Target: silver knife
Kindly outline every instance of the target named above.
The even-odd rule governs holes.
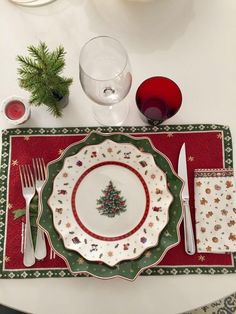
[[[185,246],[185,250],[187,254],[191,255],[195,254],[196,249],[195,248],[195,243],[193,229],[190,210],[189,203],[189,195],[188,180],[187,169],[186,150],[185,143],[184,143],[181,148],[179,155],[178,166],[178,175],[183,179],[184,183],[184,185],[182,193],[183,209],[184,221],[184,230]]]

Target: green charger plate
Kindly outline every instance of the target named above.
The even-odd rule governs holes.
[[[136,138],[122,134],[116,133],[107,135],[95,132],[92,132],[83,140],[71,145],[66,149],[61,157],[53,161],[48,164],[48,175],[47,180],[42,190],[42,207],[38,222],[47,235],[50,244],[56,252],[66,263],[69,270],[75,275],[79,273],[84,273],[98,278],[107,279],[119,277],[129,280],[134,280],[143,270],[160,262],[168,250],[177,245],[180,241],[179,228],[182,218],[182,210],[181,195],[183,182],[175,172],[170,162],[165,155],[155,149],[151,142],[148,138],[142,137]],[[169,221],[159,238],[159,242],[157,246],[148,250],[137,259],[120,262],[120,263],[113,267],[108,266],[102,263],[92,262],[85,260],[79,253],[65,249],[64,245],[53,225],[53,219],[52,212],[48,204],[48,200],[53,190],[53,182],[55,177],[62,168],[65,158],[77,154],[79,150],[88,145],[94,145],[102,143],[106,138],[118,143],[131,143],[141,150],[152,154],[158,167],[166,173],[169,189],[174,199],[169,209]]]

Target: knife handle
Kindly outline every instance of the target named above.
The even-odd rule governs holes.
[[[185,246],[185,250],[187,254],[191,255],[195,254],[196,250],[195,245],[195,241],[194,236],[192,223],[190,211],[189,202],[185,200],[183,201],[184,217],[184,228]]]

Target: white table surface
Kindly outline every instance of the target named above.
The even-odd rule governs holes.
[[[183,93],[183,104],[178,114],[167,122],[171,124],[188,123],[214,123],[230,125],[234,145],[236,141],[236,0],[154,0],[149,3],[138,3],[126,0],[59,0],[47,6],[35,8],[26,8],[18,7],[6,0],[0,0],[0,101],[6,97],[15,94],[27,97],[27,93],[19,88],[16,78],[16,54],[26,54],[26,45],[37,44],[39,40],[45,41],[51,49],[62,43],[67,51],[67,66],[64,74],[74,77],[70,98],[70,104],[64,111],[63,119],[55,119],[46,112],[45,108],[33,109],[31,118],[24,126],[46,127],[57,126],[88,126],[97,125],[91,110],[91,102],[84,94],[78,81],[78,58],[81,47],[89,39],[98,35],[110,35],[120,40],[127,49],[133,69],[133,85],[127,100],[130,104],[130,112],[125,125],[143,125],[135,105],[135,92],[139,84],[146,78],[156,75],[162,75],[175,79]],[[118,279],[107,281],[90,278],[11,280],[0,280],[0,303],[34,313],[104,313],[166,313],[178,313],[212,301],[236,290],[236,275],[201,276],[197,275],[189,276],[139,277],[134,283]],[[0,116],[0,128],[12,127]]]

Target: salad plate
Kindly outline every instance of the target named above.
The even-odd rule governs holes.
[[[110,266],[114,266],[122,261],[137,258],[146,250],[157,245],[160,234],[168,221],[168,211],[173,198],[167,187],[166,175],[156,164],[152,155],[141,151],[131,143],[118,143],[106,138],[102,143],[94,145],[87,145],[77,153],[65,158],[63,166],[55,178],[53,185],[53,191],[48,201],[49,206],[52,210],[54,227],[60,235],[64,243],[65,248],[76,251],[86,259],[92,261],[102,262]]]
[[[129,280],[133,280],[144,270],[159,263],[168,251],[179,243],[180,239],[179,228],[182,218],[182,210],[181,195],[183,183],[174,170],[171,163],[166,156],[157,150],[155,148],[147,137],[141,137],[135,138],[121,133],[103,134],[92,131],[85,139],[71,145],[66,149],[61,157],[53,161],[48,164],[48,174],[47,179],[42,191],[42,208],[38,219],[38,223],[45,232],[51,246],[55,251],[65,262],[70,272],[75,276],[78,274],[84,274],[91,275],[98,278],[107,279],[119,277]],[[153,157],[156,165],[165,173],[169,190],[173,198],[169,208],[169,220],[159,236],[158,244],[151,248],[146,249],[146,251],[137,258],[122,261],[112,267],[102,262],[89,261],[83,257],[80,253],[66,248],[60,234],[54,227],[54,219],[52,210],[49,205],[48,201],[54,190],[54,181],[56,177],[61,171],[67,157],[74,156],[83,149],[91,145],[99,145],[106,140],[110,140],[118,144],[130,144],[134,146],[141,152],[150,153]]]

